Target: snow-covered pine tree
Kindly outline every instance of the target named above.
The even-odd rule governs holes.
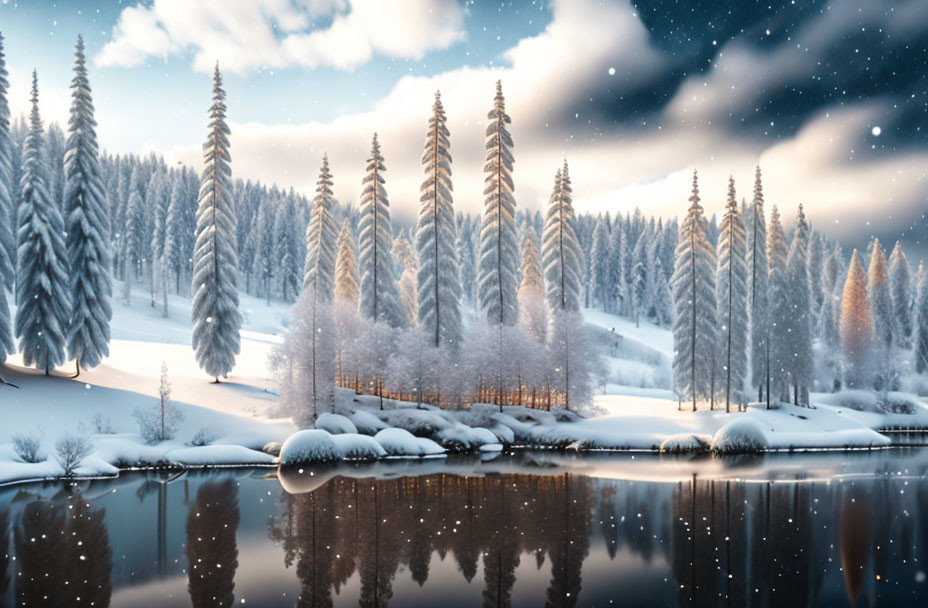
[[[366,174],[362,182],[363,188],[361,199],[359,229],[359,253],[358,264],[361,290],[360,309],[363,316],[372,320],[385,322],[392,327],[404,326],[404,316],[400,301],[391,250],[393,242],[388,199],[384,186],[385,181],[382,174],[385,170],[384,163],[376,133],[373,135],[371,154],[367,161]]]
[[[359,298],[359,280],[356,263],[355,243],[349,220],[345,219],[342,224],[337,243],[337,252],[335,274],[335,298],[341,300],[352,303],[356,306]]]
[[[711,400],[713,366],[711,353],[717,346],[716,327],[715,278],[716,264],[715,253],[705,233],[705,219],[699,198],[697,175],[694,170],[692,194],[689,199],[691,205],[680,229],[680,237],[676,252],[674,273],[671,282],[674,304],[673,340],[674,344],[673,375],[674,390],[681,401],[690,401],[695,412],[698,402]]]
[[[769,350],[769,385],[768,404],[788,399],[789,362],[791,358],[791,345],[789,333],[790,319],[792,312],[789,278],[787,267],[787,245],[777,206],[772,207],[769,228],[767,232],[767,256],[769,272],[768,278]]]
[[[174,278],[175,293],[180,293],[181,279],[184,273],[184,269],[187,265],[187,260],[184,255],[184,232],[186,228],[184,221],[183,200],[184,190],[180,173],[175,171],[171,174],[169,201],[165,230],[162,258],[162,264]]]
[[[818,318],[817,335],[824,346],[822,350],[822,365],[827,369],[830,376],[832,386],[837,389],[840,378],[840,351],[841,347],[838,320],[840,313],[840,304],[836,288],[840,263],[837,259],[836,252],[832,251],[828,254],[823,272],[823,299]]]
[[[418,291],[418,320],[435,348],[444,344],[456,350],[462,342],[461,316],[460,311],[461,283],[456,251],[457,235],[452,196],[450,135],[439,93],[436,93],[432,116],[429,121],[422,162],[426,176],[420,188],[420,205],[415,238],[418,261],[417,287]]]
[[[874,330],[867,290],[867,276],[860,262],[857,249],[853,251],[844,287],[839,325],[842,355],[844,360],[846,384],[852,388],[869,388],[872,376],[872,347],[874,336]]]
[[[296,300],[299,295],[302,282],[305,256],[301,252],[301,240],[305,239],[298,223],[293,220],[298,214],[296,207],[297,203],[294,198],[289,196],[283,198],[276,208],[276,216],[274,221],[273,240],[273,255],[268,259],[268,263],[274,267],[274,275],[277,279],[279,287],[279,293],[284,301],[289,302]]]
[[[608,263],[606,284],[608,288],[606,297],[608,304],[605,311],[620,314],[626,314],[625,305],[628,299],[624,270],[625,264],[624,260],[628,254],[625,233],[622,222],[617,218],[613,225],[610,235],[610,252]]]
[[[556,394],[563,399],[563,404],[566,410],[578,411],[591,401],[596,376],[601,373],[601,361],[597,350],[590,341],[584,327],[582,314],[578,311],[560,307],[553,309],[550,334],[548,338],[548,353],[553,366],[551,384]],[[519,356],[514,356],[506,359],[515,360]]]
[[[632,305],[636,328],[640,323],[640,317],[652,318],[655,305],[656,292],[655,271],[655,264],[657,260],[654,256],[655,248],[652,236],[654,228],[650,223],[638,240],[632,254],[635,261],[632,285]]]
[[[470,222],[465,220],[458,232],[457,251],[457,258],[460,270],[460,278],[463,300],[462,304],[466,303],[473,304],[475,300],[476,282],[476,258],[473,238]]]
[[[915,305],[915,321],[913,331],[914,355],[915,368],[918,373],[922,374],[928,371],[928,276],[923,262],[920,262],[917,274],[917,287]]]
[[[913,320],[912,285],[911,272],[907,257],[899,242],[897,240],[890,256],[889,263],[889,271],[895,321],[894,326],[897,332],[897,341],[901,346],[910,347],[913,327]]]
[[[610,289],[608,282],[609,260],[610,253],[609,242],[609,234],[606,222],[603,217],[599,216],[596,221],[593,233],[591,257],[591,272],[593,303],[597,303],[604,311],[608,311],[608,305]]]
[[[205,166],[202,175],[198,204],[192,288],[193,296],[192,316],[193,326],[193,346],[199,366],[217,382],[231,371],[240,348],[240,332],[242,317],[238,309],[236,227],[230,180],[229,130],[225,120],[226,107],[221,75],[217,63],[213,80],[213,100],[210,110],[209,134],[203,148]]]
[[[276,205],[269,199],[265,199],[259,207],[256,230],[258,234],[258,241],[255,254],[253,269],[256,279],[264,287],[262,292],[269,306],[273,288],[273,281],[275,277],[275,271],[276,266],[274,258],[276,235],[275,225],[276,219]],[[278,206],[284,205],[281,201]]]
[[[545,308],[544,291],[544,280],[536,241],[537,233],[533,230],[526,230],[523,235],[522,262],[521,270],[522,278],[518,295],[520,314],[520,322],[539,342],[544,343],[547,335],[547,312]]]
[[[810,232],[804,214],[802,205],[799,205],[797,224],[787,258],[787,276],[791,313],[788,318],[789,352],[787,367],[793,388],[793,404],[808,406],[814,365],[812,349],[812,300],[808,268],[808,257]]]
[[[15,330],[26,366],[34,365],[47,375],[51,369],[64,361],[70,307],[67,273],[67,254],[64,238],[64,225],[59,206],[50,201],[47,189],[48,180],[42,123],[38,107],[38,93],[37,74],[33,72],[31,99],[30,125],[23,152],[23,173],[18,218],[18,243],[19,265],[16,282],[16,305]]]
[[[145,199],[149,217],[148,226],[150,234],[146,256],[146,270],[148,274],[151,300],[151,306],[156,308],[156,285],[161,282],[163,274],[161,260],[163,254],[168,207],[170,202],[170,194],[166,168],[160,167],[153,171],[147,187]]]
[[[823,271],[826,257],[824,236],[810,228],[808,254],[808,269],[810,288],[811,312],[810,317],[813,328],[818,327],[819,321],[818,317],[823,301]]]
[[[756,166],[754,192],[751,208],[751,220],[748,231],[748,306],[750,338],[751,382],[758,392],[758,399],[762,400],[766,394],[768,406],[770,401],[768,396],[770,370],[769,359],[769,344],[768,339],[770,328],[768,282],[767,237],[764,207],[764,201],[760,167]]]
[[[893,343],[894,329],[894,320],[893,304],[884,250],[878,239],[874,239],[872,246],[871,257],[868,270],[868,294],[873,322],[876,344],[888,349]]]
[[[129,181],[128,196],[125,215],[126,221],[122,238],[123,275],[126,304],[130,304],[128,296],[132,281],[140,279],[143,262],[147,256],[148,242],[146,226],[146,213],[144,199],[142,195],[140,182],[141,178],[138,165],[132,171]]]
[[[730,177],[727,204],[720,228],[720,235],[717,247],[718,255],[718,267],[716,277],[716,296],[719,333],[718,361],[720,369],[721,386],[720,391],[724,396],[726,412],[730,411],[730,405],[734,403],[739,406],[743,403],[743,390],[746,378],[747,356],[747,248],[744,226],[737,205],[734,180]]]
[[[400,300],[403,311],[403,316],[407,324],[413,326],[418,326],[418,299],[416,274],[417,270],[417,264],[405,265],[398,282],[398,288],[400,296]]]
[[[65,212],[64,203],[65,176],[64,167],[64,159],[66,144],[64,133],[57,122],[50,122],[46,134],[46,144],[45,149],[49,180],[49,199],[58,207],[64,217]]]
[[[84,368],[95,368],[109,352],[112,286],[110,271],[109,249],[106,240],[109,229],[106,214],[95,126],[94,109],[85,61],[83,39],[79,35],[76,48],[69,127],[65,165],[66,181],[65,196],[67,253],[70,266],[70,298],[71,306],[67,340],[69,356],[75,360],[77,374]]]
[[[0,288],[12,289],[14,282],[16,255],[16,235],[13,229],[15,216],[14,201],[14,179],[12,162],[13,146],[10,130],[10,113],[8,99],[9,82],[8,84],[2,33],[0,36],[0,250]]]
[[[542,265],[544,269],[546,303],[551,311],[577,311],[580,307],[581,253],[576,234],[576,221],[572,205],[570,180],[566,160],[562,169],[557,172],[555,179],[555,185],[546,211],[541,253]]]
[[[515,217],[516,202],[514,197],[512,140],[507,125],[512,121],[506,112],[501,83],[497,81],[496,94],[493,108],[488,114],[488,125],[486,130],[485,199],[480,240],[477,283],[479,306],[491,325],[514,325],[518,316],[517,293],[517,279],[519,260],[518,244]]]
[[[312,286],[317,298],[328,301],[332,299],[334,287],[337,229],[332,215],[333,193],[332,188],[333,182],[326,154],[324,155],[316,187],[316,192],[306,234],[306,244],[307,252],[304,266],[303,291]]]

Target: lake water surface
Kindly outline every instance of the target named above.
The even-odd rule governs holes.
[[[4,606],[413,606],[451,608],[461,606],[628,606],[663,605],[800,606],[927,605],[928,595],[928,449],[911,447],[869,452],[780,455],[722,460],[603,454],[518,453],[484,461],[476,457],[319,468],[277,474],[274,470],[222,470],[205,473],[125,474],[111,481],[9,487],[0,490],[0,528],[8,545],[0,565],[0,598]]]

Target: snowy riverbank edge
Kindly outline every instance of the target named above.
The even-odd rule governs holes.
[[[907,415],[864,412],[822,404],[810,409],[783,404],[769,411],[758,404],[741,413],[714,411],[681,412],[668,399],[623,395],[622,413],[583,418],[564,410],[541,411],[522,407],[481,405],[464,410],[447,410],[384,399],[384,410],[379,410],[379,399],[340,389],[336,413],[321,414],[314,430],[303,430],[258,446],[266,437],[250,437],[247,446],[231,442],[195,447],[173,442],[145,446],[136,434],[90,435],[93,450],[76,471],[74,479],[117,477],[121,471],[202,469],[234,467],[296,467],[320,463],[441,458],[450,453],[483,453],[487,458],[504,449],[572,452],[713,453],[721,454],[876,449],[892,447],[892,440],[876,430],[902,426],[928,429],[928,409]],[[63,470],[52,455],[38,463],[18,462],[10,444],[0,446],[0,486],[63,479]]]

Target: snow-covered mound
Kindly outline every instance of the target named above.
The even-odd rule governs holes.
[[[374,460],[385,456],[387,452],[376,439],[367,435],[363,435],[355,433],[345,433],[343,434],[332,435],[331,438],[339,452],[342,459],[351,460]]]
[[[390,428],[378,432],[374,438],[390,456],[435,456],[444,454],[447,450],[429,439],[417,437],[404,429],[398,428]]]
[[[317,429],[297,431],[283,443],[280,454],[280,466],[285,466],[317,462],[328,462],[338,460],[343,456],[329,432]]]
[[[461,423],[456,423],[436,433],[436,437],[439,443],[450,450],[457,451],[469,451],[488,444],[498,444],[498,436],[488,429],[480,427],[470,427]]]
[[[359,409],[347,417],[355,426],[357,430],[356,432],[371,436],[375,435],[380,431],[390,427],[390,426],[370,412]]]
[[[358,430],[354,423],[343,415],[330,413],[324,413],[317,418],[315,423],[315,427],[328,432],[333,435],[344,434],[357,434]]]
[[[714,434],[711,444],[713,450],[720,453],[747,453],[764,451],[768,446],[765,434],[758,422],[750,418],[743,417],[733,420],[722,427]]]
[[[245,464],[251,465],[264,464],[269,465],[275,463],[275,458],[269,454],[252,450],[242,446],[234,445],[211,445],[207,446],[180,448],[172,450],[166,454],[167,461],[173,464],[188,466],[240,465]]]

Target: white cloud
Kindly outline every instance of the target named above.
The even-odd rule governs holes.
[[[418,59],[431,50],[446,48],[465,38],[462,9],[455,0],[156,0],[151,5],[141,4],[122,10],[111,39],[95,58],[98,64],[106,66],[135,66],[152,57],[164,57],[192,50],[194,69],[208,72],[219,59],[224,69],[243,74],[262,68],[331,66],[340,69],[352,69],[370,60],[375,53],[401,58]]]
[[[395,217],[409,222],[415,218],[421,174],[420,156],[434,91],[440,88],[451,130],[456,209],[476,213],[482,209],[485,117],[492,103],[495,80],[502,79],[514,139],[516,196],[519,206],[534,209],[544,204],[562,157],[570,161],[576,205],[581,211],[631,211],[638,205],[647,213],[673,218],[685,212],[693,168],[699,169],[702,201],[709,214],[722,211],[729,174],[736,178],[739,196],[750,198],[755,163],[763,165],[768,203],[777,204],[788,219],[802,202],[814,222],[832,236],[857,235],[923,204],[928,153],[894,154],[879,162],[852,152],[868,144],[869,123],[887,109],[879,104],[839,106],[814,117],[791,138],[764,142],[739,137],[712,122],[682,124],[675,113],[689,93],[684,86],[655,123],[664,127],[606,132],[590,140],[578,128],[574,134],[563,122],[571,100],[602,87],[602,80],[609,79],[614,97],[637,84],[635,76],[661,69],[665,57],[649,43],[646,30],[627,3],[600,4],[594,0],[554,0],[552,21],[542,33],[524,40],[504,54],[507,66],[456,69],[429,78],[403,77],[370,111],[320,123],[275,125],[232,122],[233,173],[311,192],[323,152],[327,152],[335,175],[335,196],[344,201],[357,200],[372,133],[378,131],[388,167],[387,186]],[[170,161],[179,160],[200,166],[200,146],[192,143],[166,152]]]

